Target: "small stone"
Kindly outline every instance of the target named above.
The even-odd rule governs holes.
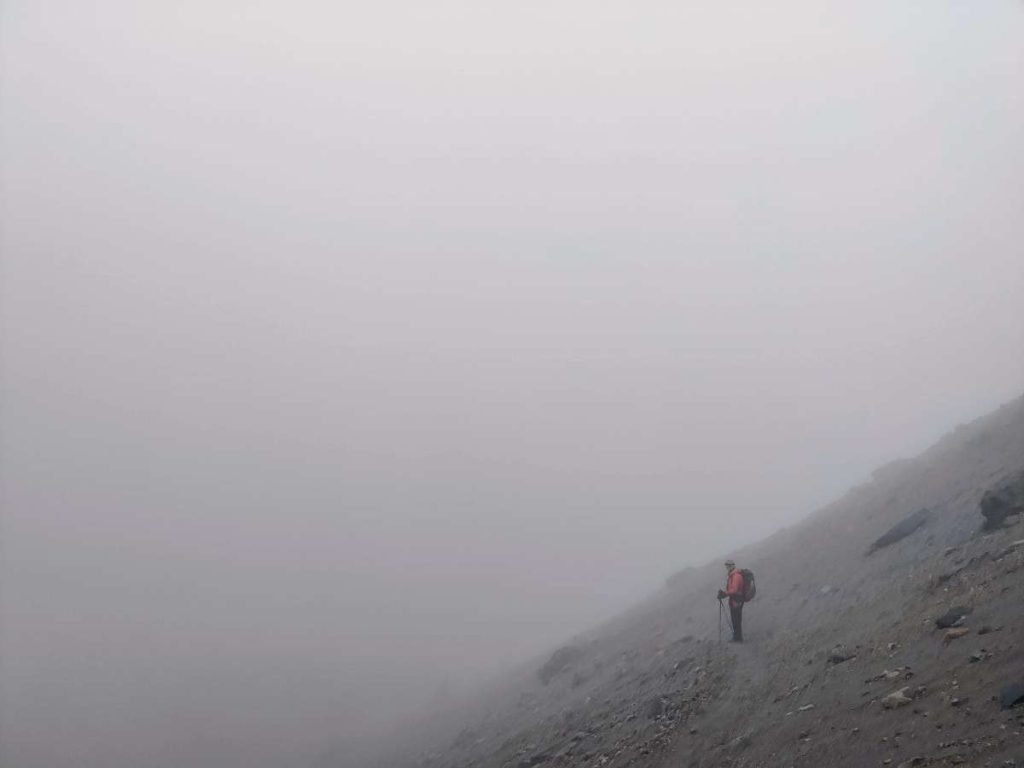
[[[856,658],[856,653],[842,647],[838,647],[830,653],[828,657],[828,662],[832,664],[839,664]]]
[[[798,708],[799,713],[800,712],[804,712],[809,711],[815,708],[815,704],[808,704]]]
[[[882,672],[867,680],[864,682],[871,682],[881,680],[896,680],[905,675],[909,678],[912,674],[905,668],[900,668],[893,670],[883,670]]]
[[[730,742],[730,746],[736,751],[741,751],[750,747],[752,743],[752,737],[748,734],[743,734]]]
[[[904,687],[888,695],[882,699],[882,706],[886,709],[891,709],[901,707],[911,703],[912,699],[905,694],[908,688]]]
[[[966,636],[971,631],[965,627],[957,627],[947,631],[943,638],[943,643],[947,644],[956,639]]]

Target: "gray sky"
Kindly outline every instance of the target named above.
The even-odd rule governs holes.
[[[1024,391],[1024,45],[1024,9],[1019,2],[791,3],[485,3],[463,0],[431,3],[5,2],[0,12],[2,197],[2,534],[0,761],[19,768],[300,765],[332,735],[366,732],[376,722],[541,650],[656,587],[668,573],[764,535],[825,503],[885,461],[921,450],[946,430]]]

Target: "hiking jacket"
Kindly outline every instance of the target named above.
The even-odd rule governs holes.
[[[729,598],[729,603],[731,607],[740,607],[743,603],[743,599],[745,588],[743,576],[741,570],[736,568],[729,574],[725,591]]]

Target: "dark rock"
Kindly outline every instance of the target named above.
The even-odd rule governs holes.
[[[856,658],[856,653],[857,652],[840,647],[838,647],[828,654],[828,662],[832,664],[839,664]]]
[[[1006,497],[998,493],[989,490],[984,493],[979,504],[980,512],[985,519],[983,526],[984,530],[993,530],[1002,526],[1006,518],[1010,515],[1013,508]]]
[[[979,503],[979,511],[985,519],[983,526],[984,530],[993,530],[1001,527],[1007,517],[1021,513],[1024,509],[1024,473],[1012,481],[995,490],[986,490]]]
[[[892,545],[913,533],[927,522],[930,516],[930,510],[923,508],[904,519],[891,528],[874,542],[866,552],[866,556],[871,554],[880,549]]]
[[[999,698],[1000,704],[1003,709],[1008,709],[1024,703],[1024,683],[1014,683],[1003,687],[1000,691]]]
[[[568,668],[582,657],[583,653],[581,649],[575,646],[565,646],[555,651],[554,653],[538,672],[538,676],[545,686],[557,675]]]
[[[963,618],[970,614],[972,609],[965,606],[955,606],[936,619],[935,623],[938,628],[948,628],[957,626],[962,622]]]

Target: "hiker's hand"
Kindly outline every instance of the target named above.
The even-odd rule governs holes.
[[[727,594],[724,590],[720,589],[719,588],[717,596],[719,600],[724,599],[727,595]]]

